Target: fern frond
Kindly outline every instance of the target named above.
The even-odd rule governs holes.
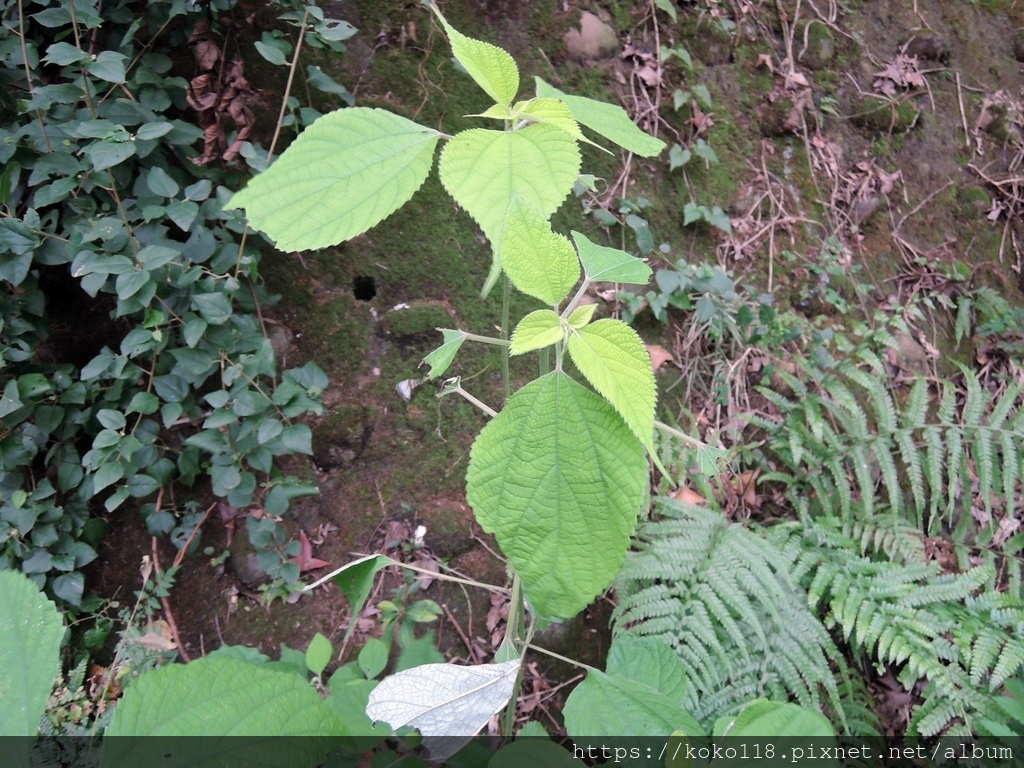
[[[686,669],[688,699],[697,703],[693,715],[706,724],[740,706],[752,696],[790,696],[808,706],[818,707],[823,696],[843,723],[842,703],[831,665],[838,662],[838,652],[822,623],[808,609],[806,597],[790,580],[791,558],[756,533],[729,522],[719,513],[669,500],[659,500],[656,505],[663,518],[639,526],[635,553],[631,552],[615,583],[620,600],[613,614],[614,631],[626,630],[643,635],[659,635],[673,647]]]

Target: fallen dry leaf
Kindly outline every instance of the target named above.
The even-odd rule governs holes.
[[[653,344],[648,344],[646,347],[651,360],[653,370],[657,371],[664,363],[674,361],[673,355],[661,345]]]
[[[683,503],[694,505],[703,505],[707,503],[706,499],[688,487],[684,486],[671,493],[670,497],[675,499]]]
[[[300,573],[325,567],[331,563],[312,556],[312,545],[308,537],[304,531],[300,531],[300,538],[301,550],[299,556],[290,560],[290,562],[295,562],[299,567]]]
[[[770,54],[759,54],[756,59],[754,68],[767,67],[768,71],[774,74],[774,66],[772,58]]]

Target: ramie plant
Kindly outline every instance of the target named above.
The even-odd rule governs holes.
[[[639,130],[620,107],[564,94],[537,77],[537,97],[515,103],[520,78],[515,62],[503,49],[461,35],[434,9],[450,40],[457,60],[496,103],[479,116],[502,123],[505,130],[475,128],[450,136],[381,109],[349,108],[325,116],[306,129],[271,168],[254,179],[227,206],[245,209],[251,224],[269,235],[283,251],[331,246],[366,231],[406,202],[427,178],[438,142],[445,142],[437,168],[444,188],[476,220],[491,243],[493,259],[485,294],[503,274],[514,287],[550,307],[527,314],[507,339],[482,337],[462,330],[444,330],[444,344],[427,358],[430,379],[444,374],[465,340],[502,345],[508,356],[541,350],[551,369],[511,396],[500,414],[468,395],[457,378],[447,381],[445,391],[466,395],[494,416],[473,446],[467,481],[468,498],[482,527],[495,535],[523,584],[533,611],[544,617],[571,618],[608,587],[622,562],[647,489],[648,455],[652,456],[656,389],[648,355],[639,336],[622,321],[593,318],[594,306],[580,303],[594,281],[645,284],[652,271],[640,260],[623,251],[598,245],[574,231],[571,240],[553,232],[548,219],[571,192],[580,174],[581,124],[632,152],[652,157],[665,145]],[[562,368],[566,353],[596,393],[576,382]]]
[[[621,108],[563,94],[539,80],[537,98],[515,103],[519,72],[507,52],[459,34],[438,14],[460,63],[496,102],[483,116],[503,121],[505,130],[472,129],[451,137],[378,109],[347,108],[315,121],[275,164],[230,201],[285,249],[323,247],[362,233],[408,200],[427,176],[437,142],[446,140],[438,169],[445,188],[478,222],[492,243],[494,264],[487,288],[501,278],[549,306],[522,317],[509,338],[493,339],[458,330],[444,330],[444,345],[428,357],[429,377],[441,376],[466,340],[498,344],[507,356],[539,350],[543,373],[510,397],[500,413],[481,404],[494,417],[475,440],[468,473],[468,497],[482,526],[495,534],[514,570],[512,588],[481,586],[512,595],[508,633],[495,663],[465,667],[433,663],[437,657],[405,643],[396,674],[376,683],[388,660],[387,643],[374,640],[324,684],[324,672],[333,651],[325,637],[315,636],[304,655],[285,649],[276,664],[253,649],[227,646],[195,662],[146,672],[127,690],[106,730],[107,736],[246,735],[331,736],[335,739],[236,740],[217,755],[227,765],[248,765],[254,760],[304,768],[322,763],[326,753],[356,735],[383,740],[406,725],[419,729],[434,760],[450,755],[495,714],[506,708],[505,731],[511,733],[514,694],[537,618],[570,618],[608,587],[622,563],[647,493],[648,455],[654,456],[654,430],[673,431],[654,421],[656,387],[646,351],[636,332],[616,320],[593,320],[594,309],[580,302],[592,281],[645,284],[651,271],[642,261],[620,250],[599,246],[574,231],[573,242],[553,232],[547,220],[569,193],[579,173],[580,123],[631,151],[655,156],[664,145],[639,131]],[[655,735],[689,741],[704,739],[704,729],[685,708],[683,664],[666,642],[623,633],[614,643],[605,671],[591,669],[564,709],[566,729],[575,740],[592,735]],[[0,696],[0,727],[0,733],[33,734],[55,677],[63,626],[54,606],[21,574],[0,572],[0,650],[18,639],[29,641],[17,665],[0,654],[0,683],[10,680],[18,696]],[[756,700],[737,713],[710,724],[711,735],[832,735],[824,715],[787,703]],[[355,616],[369,595],[375,573],[396,561],[372,554],[331,575],[346,594]],[[152,762],[165,747],[159,740],[110,739],[105,744],[102,765],[109,768]],[[534,741],[505,745],[498,762],[566,759],[557,744]],[[715,451],[678,432],[696,450],[706,472],[714,469]],[[564,372],[565,353],[596,393]],[[456,378],[444,388],[475,401]],[[493,760],[486,752],[474,765]],[[537,723],[527,733],[544,733]]]

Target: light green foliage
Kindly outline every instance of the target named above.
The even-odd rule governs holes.
[[[538,310],[525,316],[518,324],[511,337],[510,354],[516,355],[546,347],[564,339],[565,331],[560,316],[552,310]]]
[[[427,178],[440,133],[380,109],[350,108],[327,114],[311,124],[267,171],[254,178],[244,190],[236,194],[226,208],[244,208],[252,226],[267,233],[283,251],[323,248],[348,240],[375,225],[406,203]]]
[[[584,235],[572,230],[572,235],[587,279],[593,282],[600,281],[643,285],[649,281],[652,272],[650,267],[640,259],[621,250],[595,244]]]
[[[429,368],[426,378],[431,379],[444,374],[450,366],[466,338],[465,334],[461,331],[440,328],[443,338],[442,346],[425,357],[421,364],[427,364]]]
[[[617,632],[626,631],[659,640],[674,649],[685,670],[681,705],[705,726],[757,696],[792,697],[807,708],[818,709],[824,696],[836,713],[843,712],[831,665],[840,657],[823,624],[809,611],[805,596],[789,576],[789,565],[779,550],[751,531],[729,522],[718,512],[665,500],[657,505],[662,519],[643,524],[637,532],[638,551],[630,555],[615,582],[621,599],[612,617]]]
[[[564,131],[578,141],[582,141],[597,147],[603,151],[608,151],[585,136],[581,130],[569,107],[562,100],[553,98],[537,98],[532,100],[517,103],[510,118],[553,125]]]
[[[519,91],[519,75],[518,68],[513,58],[504,50],[488,43],[470,38],[455,30],[447,21],[437,8],[432,6],[435,13],[443,25],[456,58],[478,85],[498,104],[508,105]]]
[[[229,658],[203,658],[186,665],[171,665],[145,674],[128,689],[119,704],[106,736],[245,736],[249,737],[346,735],[346,729],[303,677],[292,672]],[[105,754],[104,768],[143,764],[135,754],[119,754],[115,748]],[[307,748],[311,750],[308,765],[315,765],[314,755],[324,756],[328,747],[311,739]],[[254,742],[251,738],[246,741],[253,754],[268,750],[271,745]],[[128,743],[146,749],[145,742],[134,740]]]
[[[474,443],[467,478],[467,497],[484,529],[494,533],[503,551],[523,579],[532,606],[541,616],[572,617],[609,586],[620,566],[643,500],[648,466],[642,446],[610,404],[557,371],[535,381],[515,393],[500,414],[487,425]]]
[[[685,711],[680,702],[641,682],[622,676],[591,670],[584,681],[575,688],[567,700],[563,712],[567,731],[570,737],[621,735],[659,737],[666,737],[679,729],[693,736],[704,735],[700,725]]]
[[[720,737],[728,736],[738,738],[778,738],[795,737],[825,739],[835,736],[835,732],[830,722],[820,712],[807,710],[795,704],[758,699],[746,705],[737,715],[720,718],[714,725],[713,736]],[[814,743],[819,747],[828,745],[828,741],[819,742]]]
[[[306,651],[305,660],[308,670],[315,676],[319,677],[322,673],[331,659],[332,653],[332,649],[330,641],[321,633],[317,632],[312,639]]]
[[[508,320],[504,320],[500,340],[446,329],[442,346],[426,358],[429,378],[444,374],[465,339],[499,344],[507,355],[554,347],[555,369],[516,392],[479,435],[473,447],[467,477],[467,497],[482,527],[495,535],[516,574],[510,626],[521,627],[526,603],[535,615],[562,618],[574,616],[609,586],[622,562],[646,494],[648,463],[644,447],[652,451],[656,386],[644,342],[627,326],[615,320],[592,321],[594,308],[577,306],[593,280],[644,283],[651,270],[630,254],[596,245],[575,232],[579,256],[567,239],[552,232],[549,220],[580,179],[580,122],[631,151],[655,156],[665,144],[639,130],[621,107],[565,96],[538,80],[539,98],[510,105],[518,89],[518,69],[506,52],[458,33],[433,6],[459,62],[495,103],[480,116],[505,121],[505,130],[469,129],[446,139],[437,168],[443,187],[480,226],[491,245],[494,262],[483,293],[504,273],[510,285],[552,307],[524,317],[507,342]],[[247,207],[251,220],[284,247],[312,247],[352,236],[375,224],[410,196],[426,174],[437,135],[403,119],[368,110],[347,110],[314,123],[270,170],[236,197],[234,204]],[[475,701],[484,688],[473,682],[472,697],[461,689],[468,670],[439,666],[400,671],[372,694],[367,713],[440,736],[447,727],[472,733],[496,712],[514,688],[511,672],[500,681],[510,692],[496,704]],[[392,633],[411,641],[408,621],[432,621],[441,609],[426,599],[404,609],[404,599],[380,601],[387,645]],[[355,616],[365,600],[371,579],[388,559],[361,559],[342,578]],[[578,369],[600,394],[579,385],[562,371],[566,346]],[[495,411],[472,396],[453,377],[441,394],[460,393],[492,415]],[[645,220],[632,222],[642,251],[654,248]],[[639,691],[636,711],[658,706],[656,690]],[[325,192],[322,175],[305,170],[320,166],[342,181]],[[348,163],[367,154],[373,159],[358,167],[373,183],[365,183]],[[524,639],[516,629],[504,647],[519,650]],[[581,262],[588,275],[571,300],[561,306],[580,279]],[[345,200],[333,206],[328,198],[336,193]],[[357,122],[360,130],[337,130]],[[437,719],[451,710],[457,719]]]
[[[614,319],[602,319],[572,332],[569,337],[567,348],[574,363],[591,385],[612,404],[632,431],[649,451],[654,455],[653,430],[656,389],[650,358],[640,337],[626,324]]]
[[[580,265],[573,247],[565,237],[552,232],[547,223],[547,216],[527,206],[518,196],[514,196],[508,210],[505,232],[500,257],[504,271],[517,289],[550,305],[557,305],[579,280]]]
[[[555,98],[564,102],[569,108],[573,116],[578,122],[629,151],[644,157],[655,157],[665,148],[665,143],[660,140],[645,133],[632,122],[625,110],[618,106],[583,97],[565,94],[539,77],[535,77],[537,95],[541,98]]]
[[[534,124],[517,131],[501,131],[473,129],[457,134],[443,149],[439,163],[439,176],[446,190],[476,221],[490,241],[496,258],[500,258],[506,224],[514,197],[518,197],[524,205],[547,219],[568,196],[579,172],[581,160],[576,141],[557,126]],[[491,272],[495,280],[498,273]]]
[[[50,693],[60,671],[60,646],[64,636],[64,625],[60,614],[55,607],[28,578],[14,571],[0,571],[0,736],[36,736]]]
[[[572,327],[576,329],[580,329],[587,325],[591,320],[597,308],[597,304],[585,304],[572,311],[566,319],[567,323]]]

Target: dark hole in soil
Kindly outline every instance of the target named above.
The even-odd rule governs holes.
[[[126,331],[126,327],[111,316],[117,302],[111,295],[101,293],[94,299],[83,291],[78,280],[71,276],[66,267],[41,267],[39,274],[39,285],[46,296],[46,306],[49,317],[49,333],[44,349],[39,350],[40,357],[56,363],[70,362],[80,367],[87,363],[107,345],[117,350],[120,339]]]
[[[377,291],[374,278],[370,276],[357,276],[353,278],[353,294],[356,299],[360,301],[371,301],[376,295]]]

